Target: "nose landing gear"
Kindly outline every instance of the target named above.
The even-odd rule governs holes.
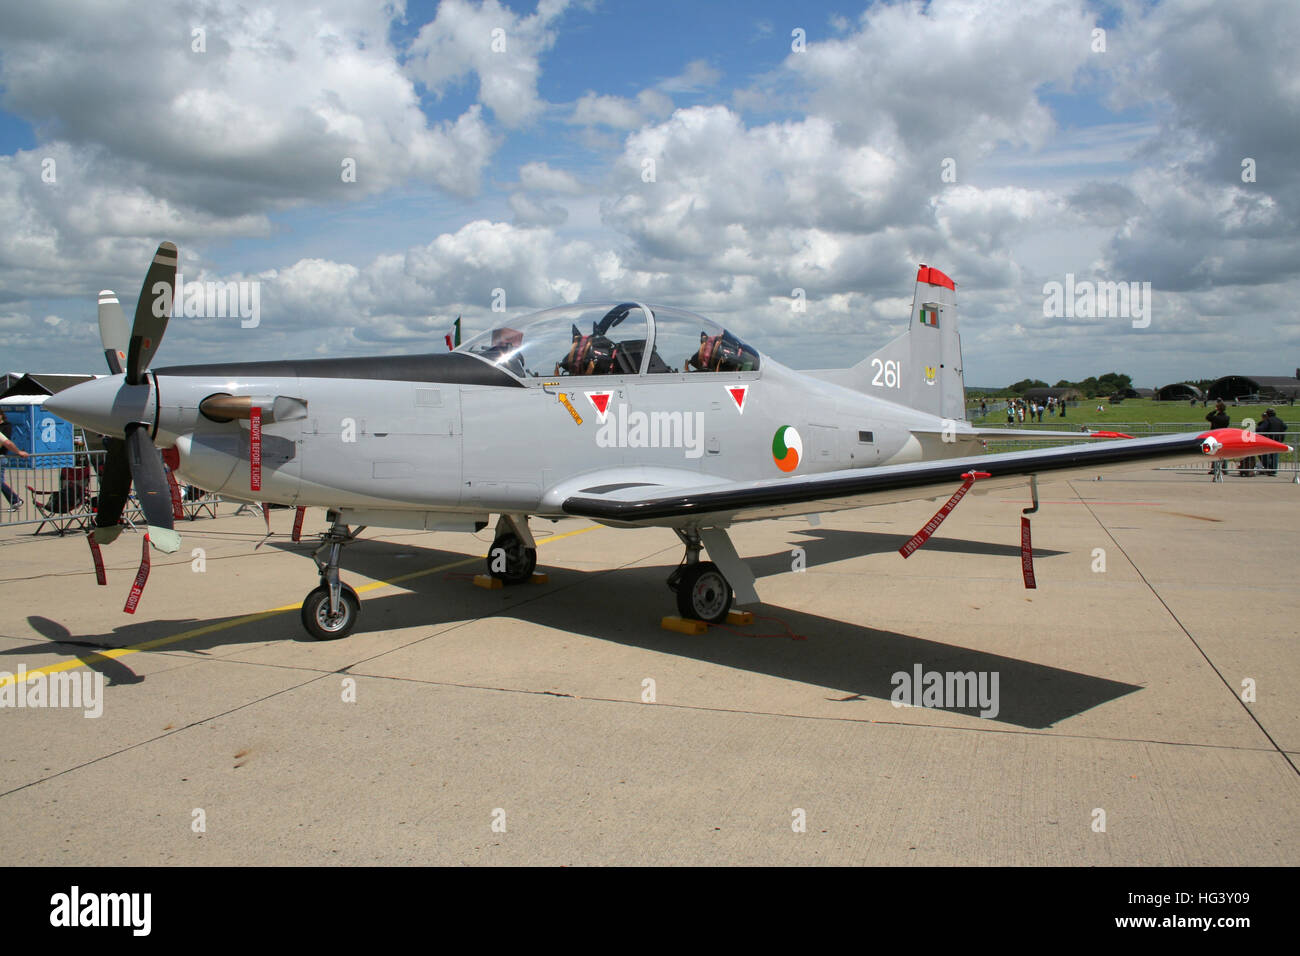
[[[349,636],[360,617],[360,600],[355,590],[339,580],[339,559],[342,547],[354,540],[366,526],[360,526],[354,532],[339,521],[337,513],[330,512],[331,527],[322,537],[322,542],[313,555],[320,574],[320,584],[307,595],[301,607],[301,619],[304,627],[312,637],[318,640],[334,640]]]

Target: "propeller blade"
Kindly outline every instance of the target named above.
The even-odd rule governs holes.
[[[101,340],[110,372],[117,375],[123,372],[130,335],[130,331],[126,318],[115,293],[111,290],[102,290],[98,297],[98,317]]]
[[[133,423],[126,428],[127,457],[137,498],[149,529],[150,540],[160,551],[173,552],[179,547],[179,535],[175,532],[171,493],[163,468],[161,455],[149,435],[147,425]]]
[[[95,540],[100,544],[110,544],[120,533],[120,519],[128,499],[131,485],[131,474],[125,441],[113,438],[106,438],[104,443],[107,451],[104,467],[101,477],[94,532]]]
[[[150,363],[160,344],[172,311],[175,281],[178,261],[177,247],[172,242],[163,242],[159,246],[145,278],[138,301],[130,336],[126,367],[126,382],[136,386],[141,383]]]

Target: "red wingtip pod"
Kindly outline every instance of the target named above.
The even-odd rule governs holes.
[[[1292,451],[1290,446],[1250,431],[1234,428],[1221,428],[1200,434],[1202,452],[1209,457],[1225,459],[1246,457],[1263,454],[1284,453]]]

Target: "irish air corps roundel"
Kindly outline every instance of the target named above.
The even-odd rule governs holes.
[[[793,472],[798,466],[803,449],[801,439],[796,429],[792,426],[781,426],[775,431],[772,447],[772,455],[777,466],[784,472]]]

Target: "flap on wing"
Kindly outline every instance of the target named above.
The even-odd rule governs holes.
[[[1130,439],[1134,436],[1114,431],[1064,431],[1002,428],[974,428],[958,423],[954,429],[947,429],[928,427],[909,428],[916,435],[927,435],[950,436],[959,442],[980,440],[1021,441],[1049,440],[1058,441],[1076,441],[1118,439]]]
[[[969,471],[986,473],[988,478],[976,482],[976,491],[1018,484],[1028,476],[1089,477],[1144,461],[1243,457],[1264,452],[1263,440],[1235,428],[1205,433],[1187,433],[1150,438],[1107,441],[1085,446],[1070,446],[983,455],[755,481],[708,481],[699,473],[673,472],[679,482],[689,475],[695,478],[693,485],[628,485],[602,493],[578,488],[557,502],[567,514],[613,523],[681,525],[685,520],[722,524],[738,520],[750,520],[932,498],[951,492]]]

